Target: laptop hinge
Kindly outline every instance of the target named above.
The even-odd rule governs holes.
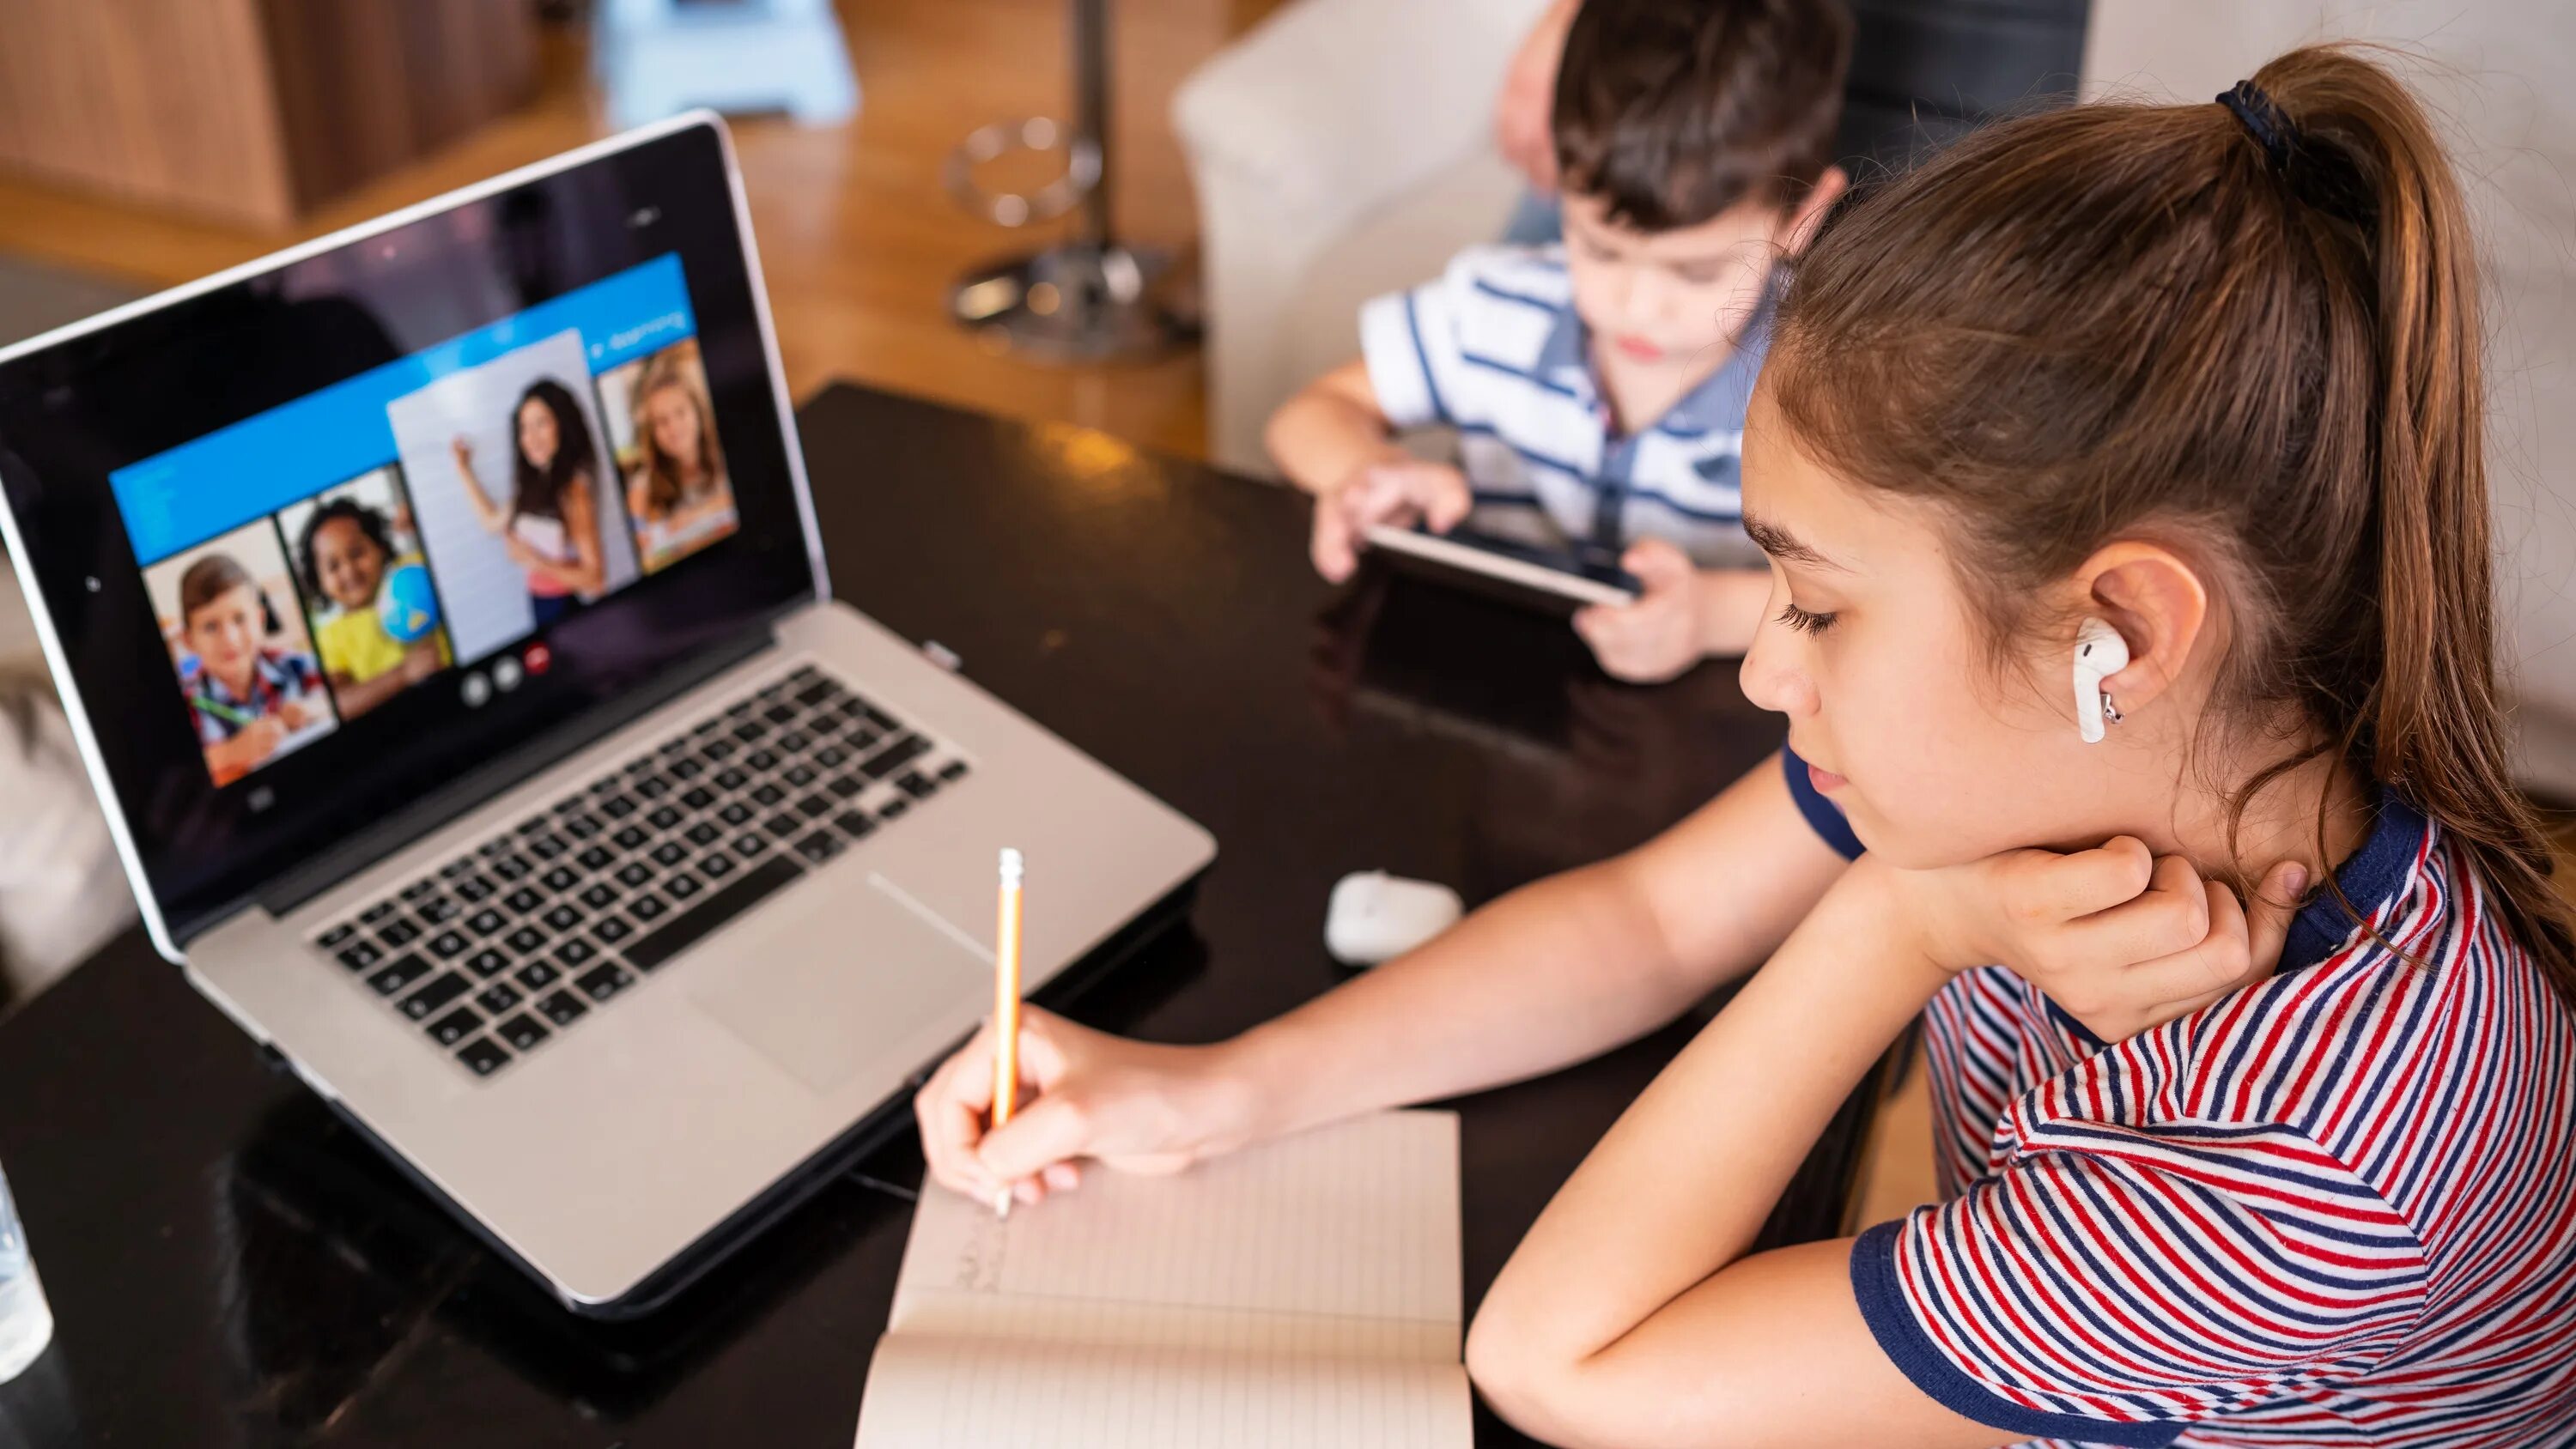
[[[284,915],[601,739],[675,699],[701,683],[776,645],[775,626],[765,625],[736,639],[711,647],[642,684],[525,743],[388,817],[317,853],[316,859],[279,877],[255,897],[255,903],[277,915]],[[232,913],[224,912],[208,919],[208,926]]]

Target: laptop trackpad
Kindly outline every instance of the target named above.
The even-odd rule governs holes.
[[[956,1013],[963,1001],[977,998],[992,969],[988,961],[905,904],[875,890],[805,893],[777,903],[785,920],[744,920],[755,928],[739,947],[749,959],[691,993],[695,1003],[776,1065],[817,1092],[830,1092],[864,1066],[882,1061],[942,1013]],[[906,1061],[905,1072],[925,1064]]]

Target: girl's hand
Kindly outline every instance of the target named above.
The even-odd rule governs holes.
[[[2306,867],[2282,862],[2263,879],[2251,904],[2242,905],[2226,885],[2201,879],[2181,856],[2154,857],[2143,842],[2123,835],[2098,848],[2069,854],[2023,849],[1945,870],[1890,873],[1923,928],[1926,956],[1948,971],[1999,963],[2029,981],[2103,1041],[2118,1041],[2196,1011],[2271,974],[2308,881]]]
[[[1341,582],[1356,569],[1358,550],[1368,528],[1379,525],[1408,525],[1418,519],[1444,534],[1464,520],[1472,507],[1472,494],[1464,474],[1456,466],[1407,458],[1364,465],[1316,500],[1310,554],[1319,573],[1329,581]]]
[[[472,444],[466,436],[459,434],[453,438],[451,445],[452,454],[458,466],[462,469],[471,469],[473,453]]]
[[[435,644],[423,643],[412,646],[406,653],[400,672],[406,685],[416,685],[434,676],[442,667]]]
[[[1049,1190],[1069,1190],[1079,1185],[1078,1160],[1091,1157],[1118,1171],[1164,1175],[1241,1144],[1251,1095],[1225,1068],[1222,1048],[1141,1044],[1083,1027],[1033,1006],[1023,1006],[1019,1053],[1022,1101],[1010,1123],[996,1130],[988,1127],[994,1087],[994,1039],[990,1022],[936,1070],[914,1099],[916,1116],[930,1177],[952,1189],[987,1202],[1006,1184],[1023,1204],[1040,1202]]]
[[[280,702],[276,718],[282,722],[284,729],[289,732],[303,729],[313,718],[312,712],[304,705],[294,700],[285,700]]]
[[[1589,606],[1574,615],[1573,626],[1590,647],[1605,672],[1631,683],[1662,683],[1695,666],[1706,652],[1703,623],[1706,612],[1702,575],[1681,549],[1662,539],[1646,539],[1627,549],[1621,565],[1640,580],[1644,590],[1633,604]]]

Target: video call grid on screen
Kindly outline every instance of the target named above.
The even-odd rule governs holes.
[[[112,472],[111,487],[171,651],[174,674],[218,787],[323,737],[399,690],[528,638],[564,610],[602,597],[733,533],[738,526],[678,256],[668,254]],[[523,479],[556,495],[547,513],[520,506]],[[535,469],[527,442],[551,435],[551,469]]]

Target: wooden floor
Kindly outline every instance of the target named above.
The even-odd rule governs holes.
[[[774,118],[738,124],[741,158],[791,388],[800,397],[837,376],[1019,417],[1079,423],[1193,458],[1204,453],[1205,390],[1196,352],[1140,367],[1060,369],[1007,358],[946,320],[945,287],[974,261],[1026,248],[1036,231],[1009,232],[963,214],[940,187],[940,163],[966,132],[994,118],[1066,113],[1065,0],[842,0],[841,11],[864,102],[853,124],[808,130]],[[334,201],[297,233],[274,234],[188,220],[0,175],[0,249],[153,287],[174,284],[607,134],[577,34],[549,37],[542,90],[532,105],[434,156]],[[1167,114],[1173,87],[1249,14],[1241,0],[1123,0],[1115,9],[1113,118],[1119,168],[1113,199],[1117,228],[1129,239],[1185,250],[1194,238],[1193,200]]]

